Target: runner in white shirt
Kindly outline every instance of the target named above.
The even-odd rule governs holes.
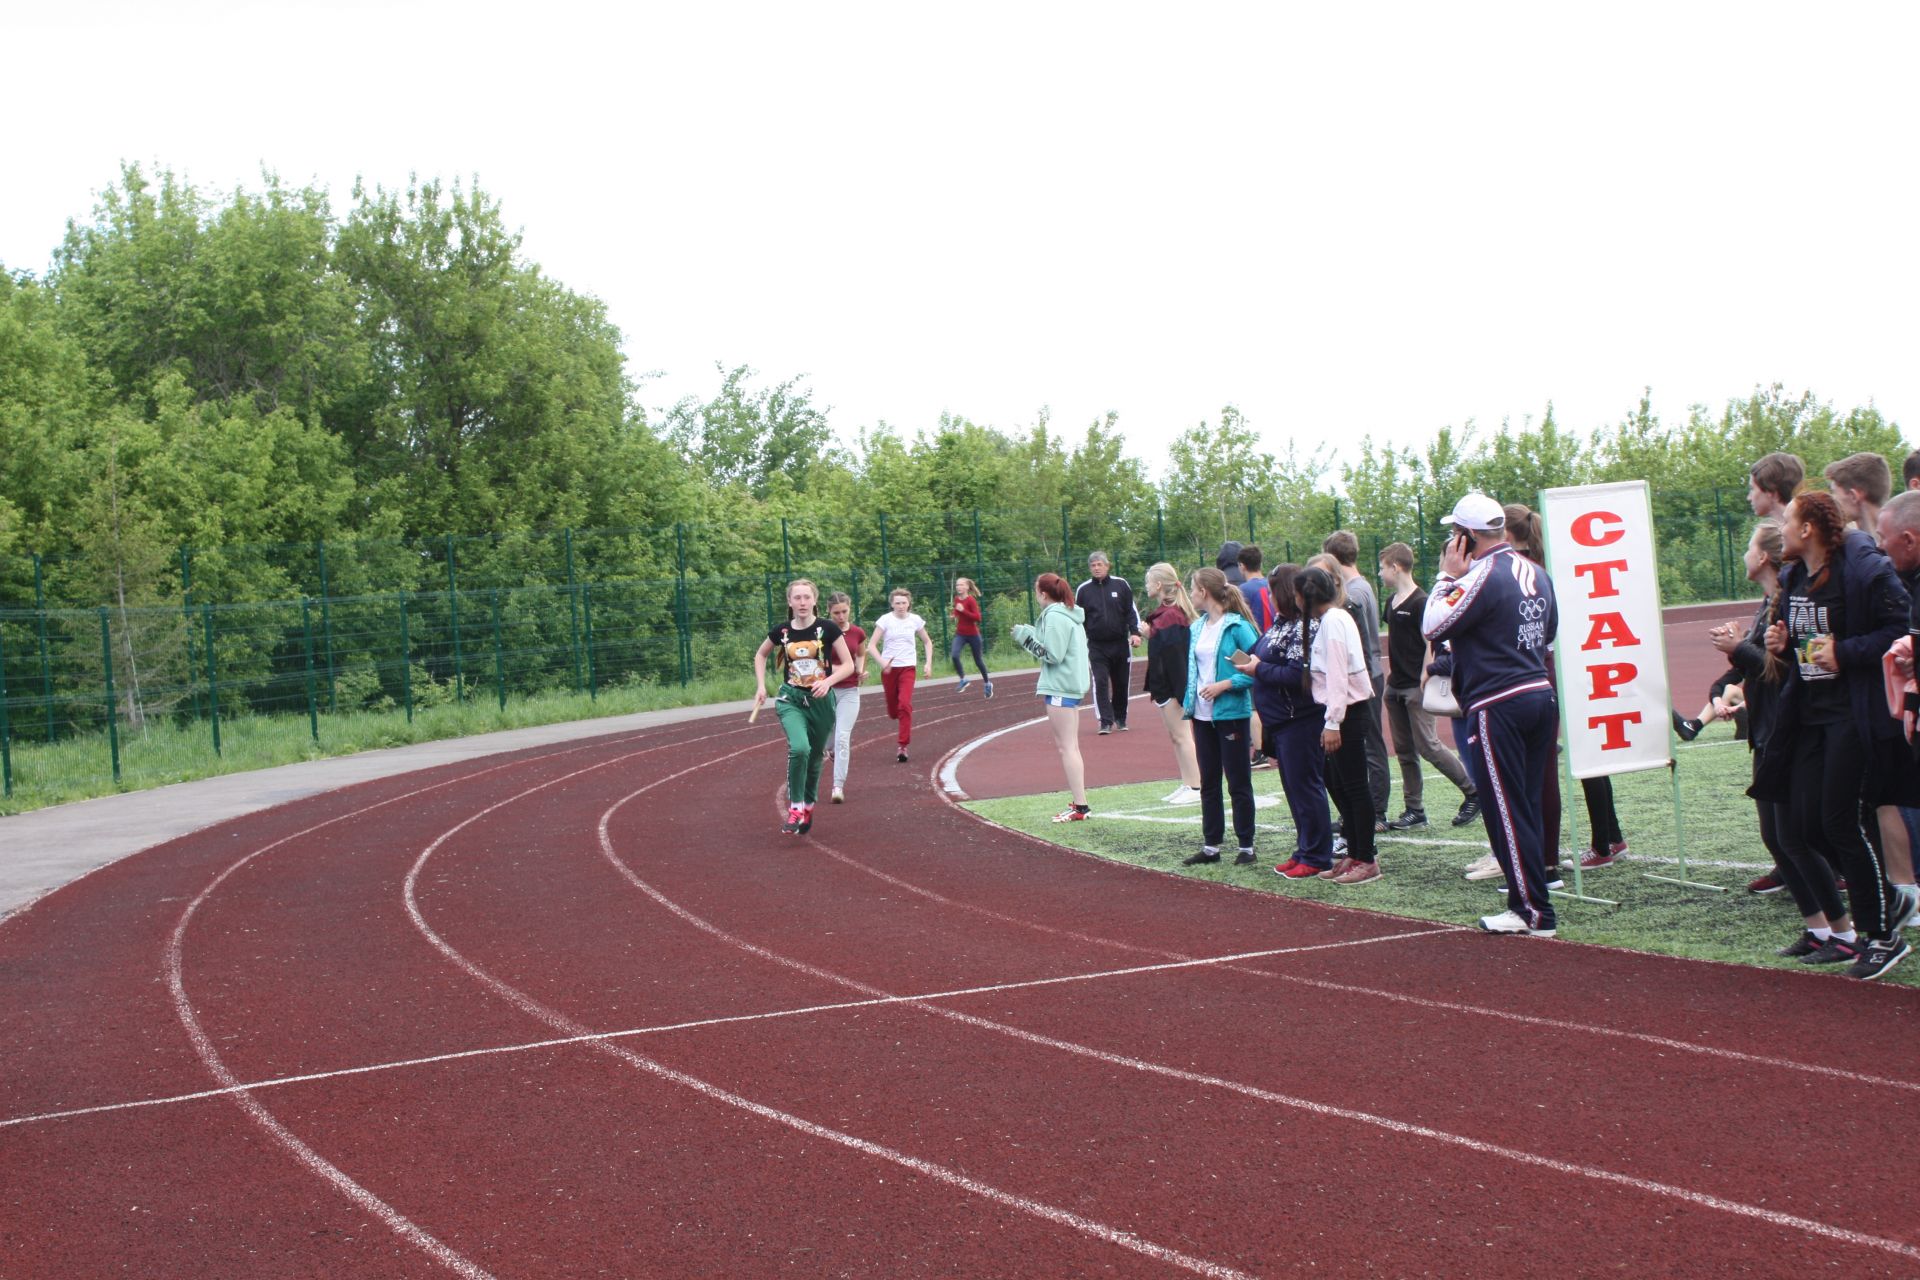
[[[898,722],[897,761],[907,762],[913,714],[912,697],[915,680],[916,639],[924,641],[926,653],[925,674],[931,678],[934,645],[923,618],[911,611],[912,593],[901,586],[889,594],[891,612],[875,620],[866,649],[879,663],[887,714]]]

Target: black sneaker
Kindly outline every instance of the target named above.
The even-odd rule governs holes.
[[[1218,863],[1222,858],[1218,851],[1204,849],[1184,859],[1181,865],[1192,866]]]
[[[1257,860],[1255,853],[1251,848],[1244,848],[1239,850],[1234,861],[1234,866],[1244,866],[1253,865]]]
[[[1330,828],[1332,836],[1337,839],[1342,838],[1344,834],[1344,820],[1336,818],[1333,821]]]
[[[1112,725],[1103,722],[1098,729],[1098,734],[1102,736],[1109,735],[1112,731]]]
[[[1275,762],[1262,752],[1255,751],[1250,758],[1250,769],[1257,770],[1273,767]]]
[[[811,806],[802,810],[796,833],[803,835],[809,831],[813,814]]]
[[[1782,957],[1797,958],[1810,955],[1822,947],[1822,941],[1809,930],[1803,930],[1802,934],[1793,942],[1777,950],[1775,954]]]
[[[1454,817],[1451,821],[1451,825],[1456,828],[1465,826],[1470,824],[1478,818],[1481,812],[1480,798],[1476,795],[1467,797]]]
[[[1129,730],[1129,724],[1125,721],[1120,721],[1115,724],[1116,731],[1125,732]]]
[[[1427,827],[1428,819],[1423,809],[1408,809],[1397,819],[1389,821],[1386,825],[1388,831],[1401,831]]]
[[[1680,716],[1678,712],[1672,712],[1672,719],[1673,726],[1676,734],[1681,740],[1691,742],[1696,738],[1704,727],[1703,723],[1696,719],[1688,719]]]
[[[1856,961],[1846,970],[1846,977],[1864,980],[1873,980],[1882,976],[1910,953],[1911,947],[1899,934],[1895,934],[1890,940],[1868,942]]]
[[[908,762],[909,758],[908,754],[905,749],[900,749],[897,753],[897,762],[902,763]]]
[[[1866,945],[1858,941],[1846,942],[1833,935],[1824,941],[1819,948],[1800,958],[1800,963],[1808,965],[1827,965],[1843,963],[1850,964],[1859,959]]]

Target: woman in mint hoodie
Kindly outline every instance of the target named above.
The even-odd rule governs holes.
[[[1014,640],[1041,661],[1037,687],[1064,770],[1070,794],[1070,807],[1053,817],[1055,822],[1083,821],[1089,816],[1084,777],[1084,766],[1078,744],[1078,709],[1088,689],[1090,669],[1083,610],[1073,603],[1073,589],[1057,574],[1045,573],[1036,580],[1035,590],[1042,607],[1034,625],[1020,624],[1011,628]]]
[[[1200,772],[1203,838],[1203,850],[1183,860],[1189,866],[1219,862],[1225,826],[1220,784],[1224,775],[1231,800],[1238,852],[1234,865],[1254,864],[1255,803],[1251,779],[1249,732],[1253,708],[1250,691],[1255,679],[1235,668],[1234,655],[1251,651],[1260,638],[1243,596],[1218,568],[1196,570],[1190,588],[1193,604],[1203,612],[1192,623],[1184,710],[1192,725],[1194,745]]]

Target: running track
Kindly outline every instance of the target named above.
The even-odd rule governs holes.
[[[1629,1274],[1920,1275],[1920,1221],[1898,1161],[1920,1127],[1920,1004],[1912,991],[1464,932],[1139,871],[1058,850],[985,825],[941,798],[930,775],[946,752],[1033,714],[1025,680],[1008,678],[997,701],[924,689],[913,765],[895,765],[870,698],[848,807],[823,808],[812,839],[777,835],[781,742],[773,725],[709,720],[406,775],[301,801],[156,847],[68,886],[0,925],[0,1276],[1028,1276]]]

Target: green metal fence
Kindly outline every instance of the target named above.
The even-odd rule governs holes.
[[[1340,500],[1319,495],[1299,508],[1170,513],[1150,506],[1113,514],[1057,509],[768,520],[443,538],[181,548],[138,604],[101,608],[80,564],[31,558],[0,571],[0,768],[8,795],[15,788],[15,745],[75,744],[121,780],[121,738],[162,728],[216,754],[237,722],[260,716],[300,716],[318,741],[329,716],[378,710],[410,718],[423,707],[569,691],[595,697],[611,687],[688,683],[705,675],[742,668],[758,637],[784,615],[784,582],[801,574],[852,597],[857,620],[877,618],[892,587],[907,586],[944,648],[954,576],[979,583],[991,634],[1032,617],[1031,581],[1047,570],[1080,580],[1090,550],[1106,551],[1117,573],[1139,583],[1148,563],[1165,559],[1184,571],[1213,563],[1223,538],[1262,545],[1269,565],[1305,559],[1343,519]],[[1739,490],[1654,494],[1663,587],[1670,603],[1750,595],[1739,562],[1751,521]],[[1427,581],[1439,548],[1439,529],[1418,503],[1380,528],[1358,530],[1365,570],[1390,541],[1408,541]]]

